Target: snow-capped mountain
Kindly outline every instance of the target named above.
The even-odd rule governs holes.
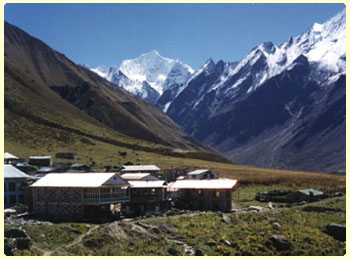
[[[165,112],[191,136],[212,146],[223,152],[235,162],[259,166],[321,171],[330,170],[344,166],[345,156],[345,108],[343,104],[345,99],[345,70],[346,50],[345,9],[324,24],[314,24],[303,33],[279,45],[269,42],[263,43],[253,49],[243,60],[233,63],[226,63],[220,60],[216,65],[211,59],[194,73],[184,85],[169,94],[169,89],[157,101],[160,102],[166,94],[174,98],[167,99]],[[316,146],[324,151],[314,152]],[[327,109],[333,109],[330,113]]]
[[[315,24],[309,28],[306,32],[295,38],[292,37],[284,43],[277,46],[270,42],[263,43],[253,49],[237,66],[228,68],[224,75],[217,80],[208,91],[214,90],[228,94],[232,97],[240,93],[250,93],[269,79],[287,69],[291,69],[293,62],[301,55],[305,56],[314,67],[314,71],[319,74],[314,78],[321,82],[331,75],[337,73],[341,73],[345,71],[346,36],[345,24],[345,10],[323,24]],[[242,86],[246,80],[251,81],[248,88],[243,91]]]
[[[91,70],[115,84],[124,88],[128,91],[153,104],[154,104],[159,97],[163,94],[163,92],[172,87],[183,85],[188,79],[194,71],[192,68],[178,60],[175,60],[162,57],[156,50],[151,50],[153,51],[140,55],[137,59],[124,60],[119,68],[115,66],[106,67],[102,66],[92,69]]]
[[[279,45],[275,45],[271,42],[265,42],[254,48],[241,62],[225,63],[220,74],[215,71],[216,79],[209,84],[205,81],[205,91],[199,87],[194,91],[201,92],[197,96],[192,108],[197,106],[205,94],[215,91],[216,99],[212,105],[213,111],[220,109],[221,105],[235,98],[249,93],[255,90],[270,78],[279,74],[287,69],[291,69],[294,61],[301,55],[306,57],[313,67],[313,78],[320,82],[337,73],[341,73],[345,72],[346,33],[345,26],[345,10],[323,24],[314,23],[306,32]],[[210,74],[213,70],[214,65],[211,59],[209,68],[207,63],[192,75],[192,76],[182,87],[172,88],[166,92],[158,99],[157,106],[167,112],[175,98],[189,85],[195,85],[195,82],[199,77]],[[224,62],[219,60],[218,64]],[[176,114],[178,109],[174,109]]]

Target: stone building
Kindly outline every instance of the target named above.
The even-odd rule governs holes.
[[[33,208],[35,214],[39,217],[58,219],[91,220],[97,220],[111,216],[110,205],[127,202],[130,200],[129,191],[129,184],[119,176],[114,173],[52,173],[46,175],[30,186],[32,190]]]
[[[170,184],[168,189],[174,203],[174,206],[180,209],[197,210],[229,211],[232,209],[232,191],[238,187],[237,180],[223,178],[221,179],[197,180],[180,180]]]
[[[129,181],[130,187],[130,202],[125,203],[125,213],[128,215],[143,215],[141,214],[160,212],[169,209],[169,205],[167,191],[167,182],[159,180],[157,181],[152,180],[150,181]]]

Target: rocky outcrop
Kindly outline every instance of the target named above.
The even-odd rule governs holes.
[[[322,231],[323,232],[333,237],[337,240],[342,241],[346,241],[346,226],[338,224],[333,223],[327,225],[321,229]]]

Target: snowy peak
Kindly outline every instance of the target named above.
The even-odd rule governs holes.
[[[119,68],[112,66],[109,67],[101,66],[91,70],[115,84],[124,88],[128,91],[153,104],[161,94],[170,87],[174,85],[183,85],[194,72],[192,68],[178,60],[169,59],[161,56],[158,51],[153,50],[141,55],[135,59],[124,60],[121,64]]]
[[[135,59],[127,60],[123,61],[119,69],[122,72],[130,79],[136,81],[147,81],[151,87],[155,89],[160,95],[170,85],[165,85],[166,80],[168,84],[175,83],[179,84],[179,83],[183,84],[187,80],[189,75],[193,73],[193,69],[178,60],[174,60],[162,57],[156,50],[152,50],[152,51],[141,55]],[[167,81],[169,73],[172,79],[171,81]]]
[[[293,66],[296,59],[302,55],[315,66],[315,68],[325,74],[331,75],[337,73],[345,72],[346,39],[345,18],[345,9],[323,24],[315,23],[300,35],[294,38],[292,37],[287,41],[277,46],[270,42],[265,42],[252,49],[252,51],[234,68],[227,80],[235,76],[240,83],[247,79],[251,80],[250,75],[255,74],[252,85],[248,90],[249,92],[257,88],[270,78]],[[222,82],[221,82],[219,86],[231,87]],[[233,83],[231,88],[237,87],[237,83]]]

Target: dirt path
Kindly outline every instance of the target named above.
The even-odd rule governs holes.
[[[85,233],[79,236],[75,239],[68,245],[65,244],[59,247],[54,250],[46,250],[39,248],[36,247],[36,249],[41,250],[39,251],[43,252],[43,256],[50,256],[55,253],[61,249],[65,249],[77,244],[81,242],[84,237],[88,235],[93,231],[97,229],[99,226],[98,224],[90,229]]]

